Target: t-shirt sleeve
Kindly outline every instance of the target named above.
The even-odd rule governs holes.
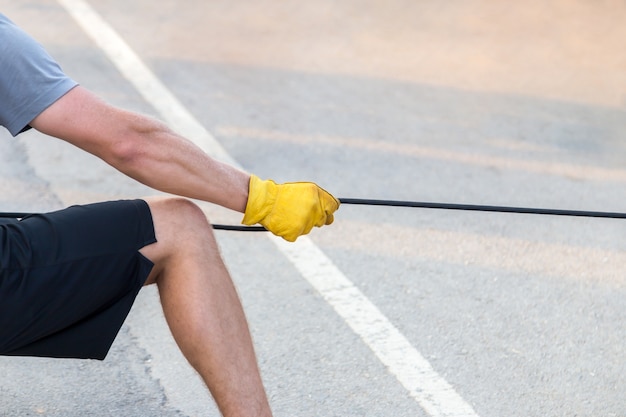
[[[5,16],[0,13],[0,125],[5,127],[14,136],[27,129],[31,121],[47,108],[78,84],[67,76],[41,45],[18,27]]]

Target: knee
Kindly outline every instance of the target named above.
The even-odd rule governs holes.
[[[199,206],[193,202],[187,199],[179,197],[166,197],[159,202],[159,208],[172,221],[181,220],[187,223],[208,223],[205,214]]]
[[[201,259],[213,259],[219,256],[219,250],[210,224],[201,208],[191,201],[183,198],[175,197],[146,198],[152,214],[154,228],[157,242],[143,248],[139,251],[155,264],[147,283],[160,282],[163,273],[173,266],[178,266]]]
[[[151,210],[156,234],[157,234],[157,241],[170,240],[171,238],[182,243],[183,238],[187,241],[195,236],[201,235],[212,232],[212,228],[209,222],[201,208],[193,202],[187,199],[178,197],[164,197],[166,198],[146,199]]]

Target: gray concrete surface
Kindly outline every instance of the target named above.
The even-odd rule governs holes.
[[[442,3],[404,1],[291,3],[267,0],[254,2],[105,0],[89,2],[108,21],[182,102],[248,171],[281,181],[304,179],[317,181],[338,196],[626,211],[626,49],[626,8],[622,2],[553,1],[507,2],[466,0]],[[313,233],[312,239],[410,341],[481,417],[516,416],[626,416],[625,301],[626,222],[609,220],[343,206],[333,226]],[[217,236],[248,314],[268,392],[277,416],[427,416],[372,353],[267,240],[262,237],[222,232]],[[217,415],[209,397],[177,353],[160,315],[155,292],[151,288],[143,292],[105,362],[1,358],[0,416],[172,416]],[[15,140],[0,131],[0,200],[3,210],[46,210],[78,202],[153,194],[95,160],[62,143],[30,133]],[[54,0],[19,2],[0,0],[0,9],[41,40],[72,76],[110,101],[145,113],[155,113]],[[237,221],[228,213],[209,207],[213,220]]]

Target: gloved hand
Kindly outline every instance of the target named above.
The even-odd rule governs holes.
[[[278,184],[271,180],[262,180],[253,174],[250,180],[248,200],[242,224],[249,225],[259,223],[274,234],[282,237],[286,240],[292,242],[302,235],[309,233],[313,226],[319,227],[330,224],[334,221],[333,213],[339,208],[340,202],[330,194],[312,182],[301,182]]]

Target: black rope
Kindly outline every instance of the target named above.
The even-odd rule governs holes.
[[[227,225],[213,224],[212,227],[216,230],[236,231],[257,232],[264,232],[269,231],[266,229],[262,226],[245,226],[231,225]]]
[[[245,226],[231,225],[213,224],[212,227],[216,230],[236,231],[263,232],[268,231],[262,226]],[[17,212],[0,212],[0,218],[6,218],[21,219],[33,215],[33,213]]]
[[[406,201],[394,200],[362,199],[351,198],[340,198],[340,204],[379,206],[407,207],[437,209],[492,212],[567,216],[599,218],[626,219],[626,213],[555,209],[482,205],[427,202]],[[213,229],[231,231],[242,231],[263,232],[268,230],[261,226],[245,226],[213,224]],[[0,218],[23,218],[33,214],[30,213],[16,212],[0,212]]]
[[[13,219],[23,218],[32,214],[28,213],[12,212],[3,212],[5,213],[0,213],[0,218],[15,218]]]
[[[443,203],[389,200],[356,199],[355,198],[340,198],[342,204],[367,205],[406,207],[471,211],[495,212],[512,213],[566,216],[588,217],[601,218],[611,218],[626,219],[626,213],[612,212],[586,211],[555,209],[518,207],[480,205]]]

